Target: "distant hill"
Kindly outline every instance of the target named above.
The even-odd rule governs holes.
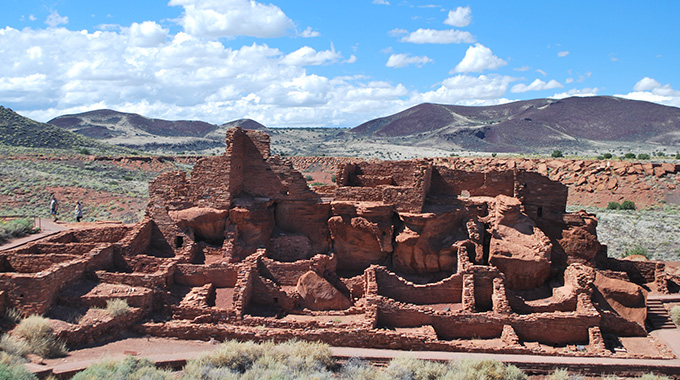
[[[112,144],[155,153],[199,152],[205,154],[217,151],[224,146],[225,130],[232,126],[239,125],[245,129],[267,129],[261,124],[251,119],[240,119],[220,125],[213,124],[201,121],[181,120],[172,121],[150,118],[137,114],[104,109],[75,114],[65,115],[52,119],[48,123],[67,130]]]
[[[610,97],[599,96],[595,97],[575,97],[558,100],[552,99],[538,99],[484,107],[472,107],[424,103],[393,115],[369,121],[351,129],[353,136],[369,136],[373,138],[398,139],[436,146],[452,145],[464,150],[510,152],[528,152],[556,148],[582,150],[593,149],[604,144],[608,146],[639,144],[647,146],[680,146],[680,108],[665,106],[653,103]]]
[[[0,106],[0,143],[10,146],[16,146],[38,148],[73,149],[92,148],[102,151],[123,152],[124,150],[119,147],[111,146],[90,138],[68,131],[46,123],[41,123],[18,114],[11,109]]]
[[[172,136],[179,136],[202,137],[216,129],[216,125],[200,121],[189,121],[185,120],[173,121],[149,118],[136,114],[105,109],[76,114],[59,116],[47,122],[48,123],[83,135],[99,139],[108,139],[113,137],[126,136],[154,135],[167,137]]]

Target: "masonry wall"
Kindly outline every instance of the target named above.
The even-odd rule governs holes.
[[[450,277],[438,282],[429,284],[415,284],[405,280],[381,267],[377,267],[375,272],[378,289],[378,294],[402,302],[412,303],[418,305],[446,303],[458,303],[462,302],[462,278],[459,274],[455,274]]]
[[[452,169],[440,166],[436,166],[433,171],[430,194],[437,195],[460,195],[465,191],[469,192],[469,196],[485,196],[494,197],[498,195],[502,195],[513,196],[515,179],[513,171],[508,170],[504,171],[498,171],[476,172]]]

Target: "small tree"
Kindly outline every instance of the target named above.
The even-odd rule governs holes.
[[[610,210],[616,210],[621,209],[621,205],[617,202],[609,202],[607,205],[607,209]]]
[[[610,159],[614,156],[610,153],[605,153],[602,155],[604,159]]]
[[[629,200],[625,200],[621,203],[620,207],[621,209],[626,210],[635,210],[636,208],[636,206],[634,202]]]
[[[645,160],[650,158],[650,155],[645,153],[642,153],[638,154],[637,158],[640,159]]]
[[[623,158],[628,159],[632,159],[636,158],[636,155],[633,153],[629,153],[631,152],[627,153],[623,156]]]

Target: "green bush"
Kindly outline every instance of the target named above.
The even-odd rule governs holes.
[[[636,206],[634,202],[633,201],[625,200],[621,203],[621,207],[619,207],[623,210],[635,210],[636,208]]]
[[[81,148],[79,151],[80,154],[85,155],[90,155],[91,153],[89,149],[85,148]]]
[[[312,181],[313,179],[314,178],[310,175],[306,175],[305,178],[307,181]]]
[[[636,157],[637,156],[633,153],[626,153],[623,157],[623,158],[628,159],[635,159]]]
[[[563,152],[560,150],[555,150],[551,153],[551,157],[556,158],[564,157],[563,156]]]
[[[107,302],[106,312],[112,317],[114,318],[118,316],[126,314],[130,309],[130,307],[125,299],[108,299]]]
[[[609,202],[607,205],[607,209],[610,210],[616,210],[621,209],[621,205],[617,202]]]
[[[625,258],[626,257],[636,255],[645,256],[648,260],[650,257],[648,250],[644,247],[640,245],[636,245],[631,248],[626,249],[624,253]]]
[[[602,158],[606,159],[610,159],[614,156],[610,153],[605,153],[601,155],[604,157]]]
[[[129,356],[121,361],[109,361],[92,365],[85,370],[75,375],[71,380],[93,380],[108,379],[145,380],[171,380],[176,379],[171,372],[157,369],[152,362],[147,359]]]
[[[680,328],[680,305],[674,305],[670,310],[670,315],[671,319],[676,326],[676,327]]]
[[[650,158],[650,155],[645,153],[641,153],[637,155],[638,160],[639,159],[646,160]]]

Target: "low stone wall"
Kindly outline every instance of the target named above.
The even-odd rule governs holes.
[[[415,284],[400,277],[382,267],[376,267],[375,274],[378,294],[399,301],[419,305],[445,303],[457,303],[462,302],[462,275],[456,274],[438,282],[427,284]]]
[[[217,287],[235,287],[237,280],[237,274],[238,268],[235,264],[222,263],[220,264],[202,265],[194,264],[177,264],[175,272],[174,282],[177,284],[195,287],[204,285],[210,283]]]

